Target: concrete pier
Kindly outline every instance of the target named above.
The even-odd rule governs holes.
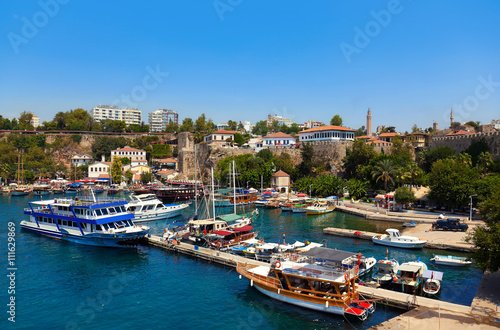
[[[424,247],[429,248],[453,251],[469,252],[473,249],[473,245],[465,242],[461,241],[464,235],[462,232],[443,232],[443,231],[432,233],[424,230],[416,235],[414,235],[420,239],[428,240]],[[322,231],[326,234],[372,241],[372,237],[379,234],[371,232],[337,228],[326,228]],[[433,238],[432,236],[440,235],[438,239]],[[406,231],[403,235],[407,235]]]

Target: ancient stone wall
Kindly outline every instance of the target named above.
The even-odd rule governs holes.
[[[453,149],[458,153],[462,152],[468,148],[473,141],[478,141],[483,138],[488,145],[489,151],[492,155],[494,159],[499,160],[500,158],[500,132],[496,131],[497,132],[482,133],[463,135],[440,137],[433,137],[430,146],[433,147],[443,146],[444,147],[449,147]]]

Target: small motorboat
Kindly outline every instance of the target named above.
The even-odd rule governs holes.
[[[378,235],[373,236],[372,239],[373,243],[383,245],[402,248],[419,249],[423,248],[427,241],[425,240],[419,240],[418,238],[410,236],[401,236],[398,229],[386,229],[388,234]]]
[[[458,267],[471,265],[472,261],[470,258],[463,257],[459,257],[448,255],[450,256],[438,255],[434,255],[434,257],[430,259],[430,260],[435,262],[436,264],[450,266],[458,266]]]
[[[394,259],[389,260],[385,259],[383,260],[379,260],[375,266],[375,271],[372,276],[372,280],[380,285],[389,285],[397,273],[399,265],[398,261]]]
[[[416,227],[416,223],[414,222],[406,222],[401,225],[404,227]]]

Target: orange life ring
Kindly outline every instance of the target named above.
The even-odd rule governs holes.
[[[292,257],[294,261],[297,261],[298,257],[297,255],[293,255]]]
[[[167,229],[165,227],[164,232],[165,233],[167,233]]]
[[[355,270],[357,275],[358,273],[359,275],[359,266],[356,266]]]
[[[349,274],[347,271],[344,276],[344,278],[346,282],[349,281]]]
[[[275,268],[280,268],[281,266],[281,262],[280,261],[276,261],[275,264]]]

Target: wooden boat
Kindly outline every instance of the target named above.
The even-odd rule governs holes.
[[[375,271],[372,276],[372,280],[377,283],[381,285],[389,285],[397,273],[397,268],[399,267],[399,263],[395,259],[389,260],[385,259],[383,260],[379,260],[375,266]]]
[[[362,320],[366,319],[369,314],[374,312],[375,307],[372,303],[365,301],[360,301],[356,281],[358,277],[357,269],[346,270],[332,261],[324,251],[314,251],[320,253],[324,261],[318,262],[311,252],[317,248],[308,251],[310,255],[293,255],[292,260],[283,260],[272,258],[269,266],[259,266],[246,263],[237,262],[237,272],[250,281],[250,285],[262,293],[276,300],[311,309],[339,315],[354,315]]]
[[[53,187],[52,189],[52,193],[55,194],[62,194],[64,193],[64,189],[61,187]]]
[[[464,257],[459,257],[448,255],[450,256],[438,255],[433,255],[435,256],[429,260],[436,262],[435,263],[437,264],[449,266],[455,266],[459,267],[466,266],[470,265],[472,262],[472,260],[468,258]]]
[[[391,285],[394,290],[401,292],[408,293],[412,294],[418,292],[423,281],[423,271],[427,269],[427,265],[425,263],[418,261],[414,261],[412,262],[407,262],[402,264],[398,267],[398,271],[395,278],[394,277]]]
[[[218,249],[223,250],[227,249],[245,242],[245,241],[253,239],[258,235],[258,232],[253,232],[253,227],[249,225],[245,225],[247,226],[232,228],[229,230],[224,230],[214,231],[204,236],[204,239],[209,246],[214,247]]]
[[[389,235],[383,234],[385,235],[376,235],[372,237],[373,243],[383,245],[394,247],[414,249],[419,249],[423,248],[427,241],[425,240],[419,240],[418,238],[410,236],[401,236],[398,229],[388,229],[386,230]]]
[[[305,210],[307,215],[317,215],[321,214],[330,213],[334,211],[335,210],[335,206],[331,203],[324,201],[319,201],[310,206],[306,207]]]
[[[33,192],[35,196],[49,195],[51,193],[51,189],[49,185],[45,184],[41,184],[37,185],[34,185],[33,188]]]
[[[306,213],[306,210],[307,204],[301,203],[303,204],[294,204],[291,208],[292,212],[295,213]]]
[[[11,191],[11,196],[25,196],[30,194],[31,193],[31,189],[29,187],[25,186],[18,186],[18,187]]]

